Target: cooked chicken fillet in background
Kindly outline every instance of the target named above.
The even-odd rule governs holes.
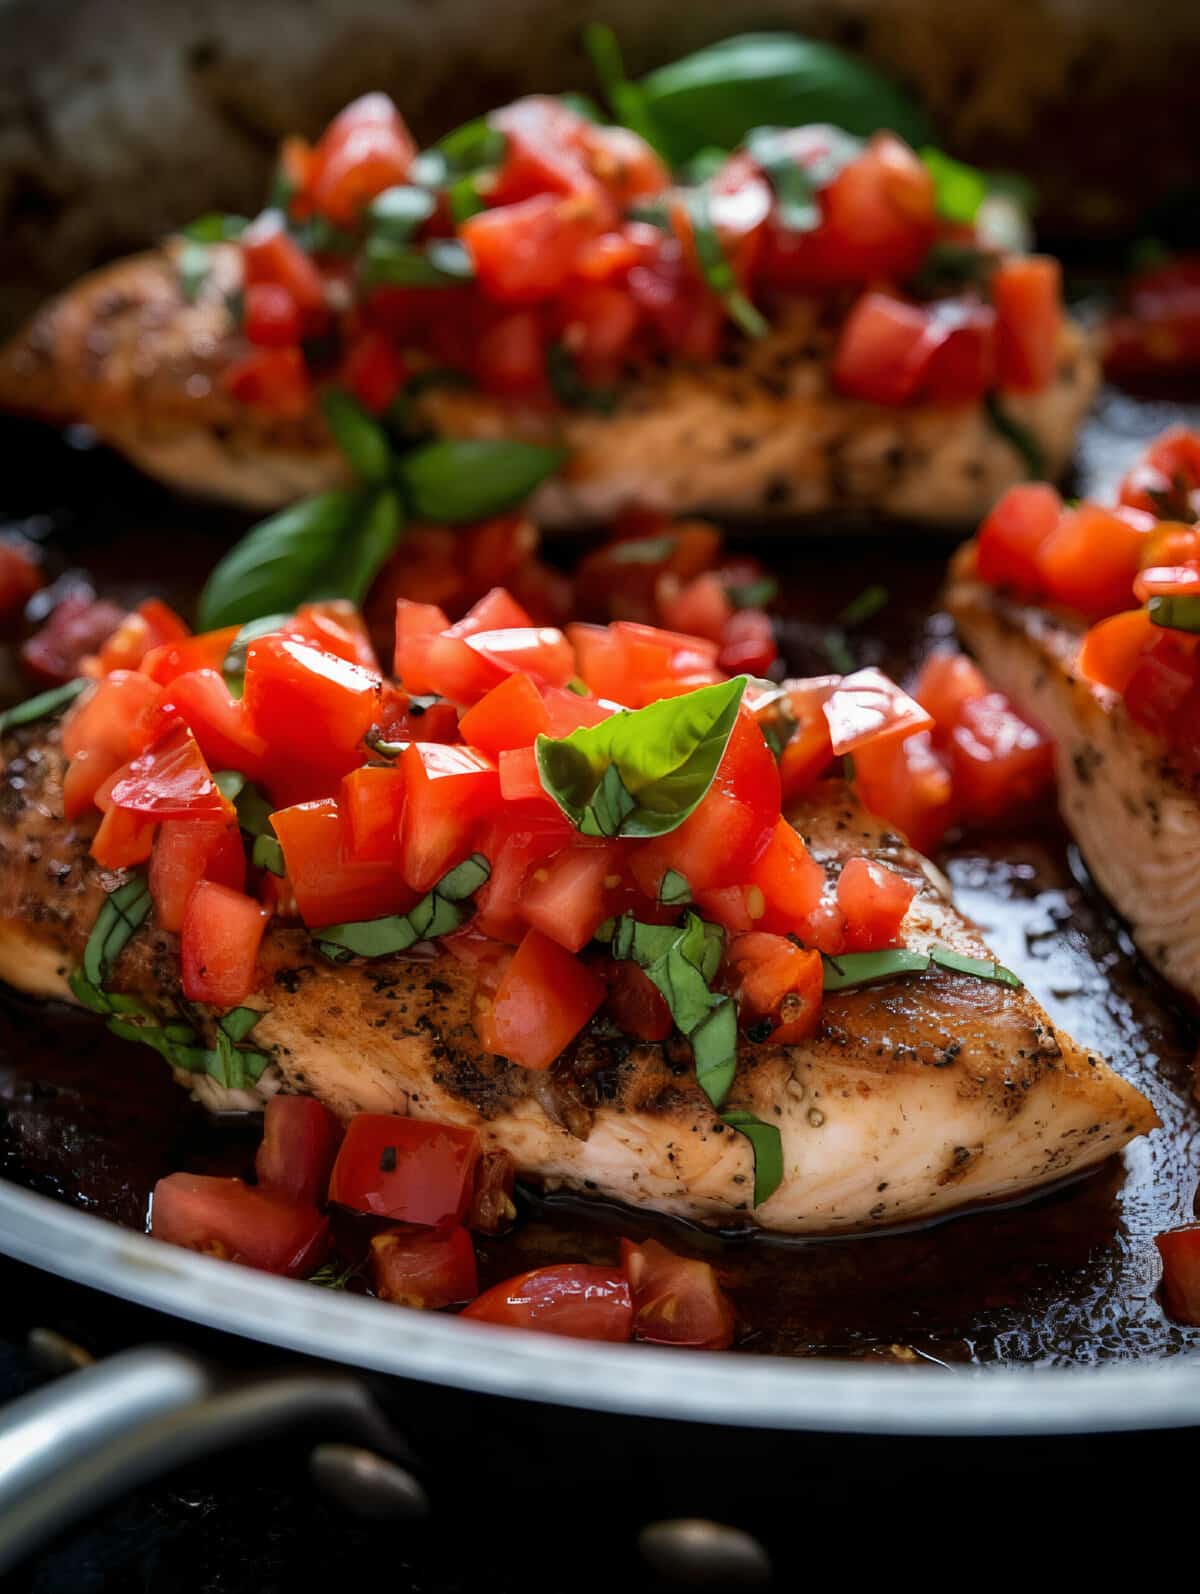
[[[1200,1001],[1200,784],[1172,765],[1166,745],[1132,720],[1119,694],[1081,679],[1075,673],[1076,652],[1088,625],[1073,616],[1013,600],[974,578],[974,550],[969,545],[956,555],[947,592],[947,606],[990,682],[1048,731],[1055,743],[1060,808],[1091,874],[1129,926],[1140,951],[1173,985]]]
[[[536,519],[555,528],[600,521],[632,503],[663,510],[747,514],[864,510],[913,521],[956,523],[979,518],[1027,469],[1019,450],[996,429],[985,406],[883,408],[844,398],[832,390],[829,373],[839,311],[814,301],[792,300],[780,310],[767,337],[738,344],[736,358],[707,366],[651,366],[630,379],[611,414],[548,412],[450,387],[429,387],[418,404],[422,420],[442,435],[562,443],[571,456],[563,473],[542,486],[531,507]],[[220,377],[242,346],[224,300],[240,283],[240,251],[231,245],[213,248],[214,267],[195,303],[187,303],[170,248],[125,259],[89,276],[42,309],[0,355],[0,406],[61,422],[84,422],[144,471],[176,488],[266,510],[341,483],[345,470],[319,415],[288,422],[237,403],[224,391]],[[1068,321],[1061,335],[1056,379],[1042,394],[1004,394],[1004,410],[1040,447],[1050,476],[1062,473],[1098,381],[1097,363],[1080,329]]]
[[[632,1044],[588,1034],[547,1073],[528,1071],[481,1050],[471,1022],[478,994],[475,969],[442,952],[331,966],[302,929],[273,928],[264,939],[254,1004],[265,1011],[253,1037],[274,1058],[258,1087],[314,1093],[344,1119],[358,1111],[406,1113],[476,1127],[487,1146],[507,1149],[524,1177],[707,1224],[801,1233],[841,1232],[931,1218],[971,1204],[1026,1192],[1097,1164],[1158,1122],[1153,1109],[1139,1092],[1058,1029],[1028,991],[945,970],[826,996],[820,1031],[804,1046],[743,1045],[728,1108],[746,1108],[781,1128],[785,1177],[771,1198],[754,1210],[750,1142],[723,1126],[697,1085],[686,1043]],[[88,855],[91,826],[61,821],[62,758],[54,741],[8,741],[8,761],[0,781],[0,976],[22,990],[62,997],[113,876],[100,873]],[[920,885],[902,932],[911,947],[940,943],[968,956],[988,955],[979,934],[943,898],[922,858],[860,809],[839,783],[793,816],[815,855],[834,874],[855,853],[881,858]],[[177,937],[145,926],[128,944],[109,983],[167,1012],[180,993]],[[203,1079],[199,1092],[212,1106],[256,1104]]]

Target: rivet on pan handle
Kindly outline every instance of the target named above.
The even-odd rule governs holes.
[[[320,1425],[407,1465],[413,1458],[385,1421],[365,1384],[349,1375],[305,1368],[237,1380],[186,1350],[154,1345],[124,1352],[64,1377],[9,1404],[0,1414],[0,1575],[9,1570],[25,1555],[94,1510],[147,1480],[232,1445],[260,1439],[302,1425]]]

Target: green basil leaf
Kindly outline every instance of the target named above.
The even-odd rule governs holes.
[[[231,644],[222,665],[222,674],[232,695],[240,698],[243,692],[247,650],[250,643],[278,631],[291,615],[281,613],[266,616],[243,625]]]
[[[636,537],[621,541],[604,550],[606,560],[611,562],[635,564],[656,564],[666,562],[673,554],[679,541],[675,536],[666,535],[655,537]]]
[[[746,149],[762,170],[774,193],[776,219],[785,230],[795,233],[814,231],[821,223],[821,212],[817,195],[862,153],[863,142],[832,127],[828,128],[829,151],[820,161],[802,165],[789,150],[783,129],[770,127],[755,127],[746,135]]]
[[[613,389],[590,388],[580,377],[574,360],[568,349],[560,342],[552,342],[546,348],[546,371],[551,388],[558,401],[566,408],[586,409],[605,414],[611,413],[616,408],[617,396]]]
[[[689,1036],[693,1049],[697,1081],[712,1105],[718,1107],[728,1093],[736,1073],[737,1063],[737,1008],[728,994],[716,998],[710,1011]]]
[[[487,881],[490,875],[490,865],[484,854],[476,853],[452,869],[440,880],[435,888],[437,894],[453,902],[463,901],[474,895]]]
[[[146,879],[140,875],[135,875],[107,895],[84,949],[83,973],[93,987],[103,988],[117,958],[129,940],[150,914],[152,901]]]
[[[239,215],[211,212],[197,218],[183,227],[180,232],[184,238],[198,243],[209,244],[239,239],[249,224],[249,219]]]
[[[240,829],[252,837],[272,837],[274,833],[270,821],[274,808],[258,788],[246,781],[234,799],[236,814]]]
[[[231,770],[222,770],[212,774],[213,782],[222,796],[229,802],[235,802],[246,783],[246,777],[239,772]]]
[[[400,457],[397,474],[414,517],[452,525],[486,518],[525,500],[545,478],[555,471],[565,458],[563,451],[507,440],[461,440],[443,439],[423,445]]]
[[[256,867],[264,869],[281,878],[286,875],[286,866],[282,847],[274,836],[262,834],[254,838],[251,850],[251,862]]]
[[[233,1042],[240,1042],[265,1015],[260,1011],[246,1006],[239,1006],[226,1013],[219,1021],[219,1027]]]
[[[1156,626],[1189,633],[1200,633],[1200,597],[1190,594],[1156,594],[1149,598],[1147,606],[1149,620]]]
[[[369,230],[373,235],[404,244],[414,235],[421,225],[433,215],[437,207],[435,198],[427,189],[406,185],[396,185],[379,193],[367,208],[367,221]]]
[[[867,587],[848,603],[838,616],[839,623],[844,626],[855,627],[865,623],[874,617],[886,607],[889,601],[889,593],[887,588],[879,583]]]
[[[87,677],[79,677],[60,686],[52,688],[7,709],[0,713],[0,736],[16,728],[57,714],[74,702],[91,683]]]
[[[561,740],[539,734],[535,746],[540,783],[566,816],[585,834],[628,837],[652,837],[674,831],[696,808],[710,788],[734,726],[747,678],[743,676],[660,701],[634,711],[624,710],[593,726],[580,728]]]
[[[208,1071],[212,1053],[201,1047],[178,1038],[180,1026],[166,1027],[135,1022],[118,1017],[110,1017],[107,1026],[111,1033],[123,1039],[147,1045],[156,1051],[173,1067],[189,1072]]]
[[[823,954],[823,987],[825,991],[837,991],[866,985],[901,975],[924,972],[930,966],[930,954],[901,948],[877,952],[840,954],[836,957]]]
[[[176,257],[176,268],[184,298],[189,303],[194,303],[198,298],[210,274],[212,263],[210,246],[190,241],[184,243]]]
[[[454,181],[447,190],[451,217],[457,227],[473,216],[482,212],[486,207],[480,192],[479,177],[473,173]]]
[[[770,329],[767,321],[739,287],[712,220],[708,189],[701,188],[688,193],[684,201],[691,217],[696,254],[704,277],[710,289],[721,301],[729,318],[748,336],[756,339],[765,336]]]
[[[738,609],[766,607],[778,596],[779,584],[776,578],[768,575],[750,583],[730,585],[725,588],[726,595],[732,605]]]
[[[661,147],[675,165],[707,145],[735,149],[756,126],[794,127],[822,122],[864,137],[882,128],[891,129],[916,147],[931,142],[929,122],[909,96],[868,65],[833,46],[786,32],[737,35],[651,73],[638,84],[640,113],[651,120]]]
[[[347,256],[355,254],[360,247],[360,239],[356,233],[339,228],[322,216],[315,215],[300,223],[288,223],[290,233],[304,253],[311,255],[328,255]]]
[[[682,906],[692,903],[691,887],[687,879],[680,871],[669,867],[665,872],[660,883],[658,898],[660,904],[668,906]]]
[[[1017,975],[993,959],[981,959],[967,956],[941,946],[932,946],[930,950],[930,958],[933,963],[946,969],[1008,986],[1015,989],[1022,988],[1023,982]]]
[[[505,158],[507,150],[507,136],[499,129],[494,127],[487,117],[481,117],[461,126],[444,136],[434,147],[453,172],[461,174],[499,165]]]
[[[386,480],[390,472],[392,453],[390,441],[382,426],[349,394],[334,387],[322,394],[320,402],[322,412],[336,443],[357,477],[374,485]]]
[[[584,30],[584,45],[605,95],[617,119],[636,132],[649,144],[661,153],[663,149],[660,135],[642,92],[626,75],[617,38],[612,28],[603,23],[591,23]]]
[[[1024,461],[1027,477],[1032,480],[1044,479],[1046,472],[1045,457],[1040,445],[1032,433],[1023,425],[1011,417],[1004,409],[997,395],[993,392],[988,394],[985,401],[987,414],[993,428],[1013,446]]]
[[[783,1157],[781,1135],[777,1126],[766,1122],[747,1110],[736,1109],[722,1115],[722,1121],[750,1140],[754,1155],[754,1189],[753,1204],[756,1208],[769,1199],[779,1187],[783,1178]]]
[[[920,150],[921,159],[933,180],[936,212],[941,218],[951,223],[966,225],[974,223],[979,210],[988,193],[988,181],[982,172],[953,158],[937,148],[927,146]]]
[[[392,915],[373,920],[342,923],[320,929],[316,938],[319,949],[334,961],[343,961],[350,955],[374,958],[402,953],[421,940],[431,940],[450,934],[464,922],[468,909],[464,904],[490,877],[490,864],[484,855],[476,853],[442,877],[438,884],[405,915]]]
[[[353,537],[347,540],[336,563],[332,565],[324,580],[317,583],[308,595],[310,601],[345,597],[360,607],[376,575],[387,561],[399,542],[404,528],[404,513],[401,499],[395,487],[379,487],[369,499],[357,520]]]
[[[475,274],[470,252],[456,239],[437,239],[423,245],[404,244],[373,234],[364,247],[361,270],[365,286],[443,287],[471,280]]]

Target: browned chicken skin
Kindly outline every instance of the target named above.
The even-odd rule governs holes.
[[[696,1083],[685,1043],[629,1044],[594,1027],[546,1073],[528,1071],[481,1050],[472,1023],[478,992],[473,968],[436,950],[334,967],[321,958],[304,929],[276,927],[266,935],[253,1005],[265,1010],[253,1037],[275,1059],[259,1086],[312,1092],[344,1118],[359,1110],[406,1113],[476,1126],[487,1145],[507,1149],[526,1176],[724,1228],[754,1226],[786,1232],[836,1232],[928,1218],[980,1201],[1016,1195],[1098,1163],[1158,1122],[1147,1100],[1053,1025],[1030,993],[947,970],[827,996],[818,1035],[795,1048],[744,1042],[728,1106],[747,1108],[781,1128],[784,1180],[770,1200],[753,1209],[750,1143],[723,1126]],[[0,789],[0,976],[24,990],[61,997],[113,876],[102,875],[87,855],[91,825],[68,826],[59,818],[62,759],[53,740],[30,739],[22,750],[11,743]],[[903,931],[909,945],[943,944],[975,957],[986,952],[978,933],[947,904],[918,855],[860,810],[839,784],[793,816],[816,856],[834,873],[846,857],[863,852],[886,860],[920,886]],[[136,934],[116,965],[111,988],[138,994],[166,1014],[180,995],[177,938],[147,926]],[[213,1104],[252,1105],[242,1092],[220,1103],[206,1078],[199,1093]]]
[[[419,401],[423,420],[436,432],[455,437],[507,437],[566,446],[569,462],[532,500],[534,517],[551,526],[603,521],[630,503],[675,512],[695,510],[747,514],[869,510],[912,520],[959,522],[976,519],[1025,471],[1021,454],[992,424],[984,405],[877,407],[842,397],[831,386],[829,370],[842,307],[796,298],[778,308],[767,337],[734,345],[728,358],[707,366],[653,365],[630,377],[612,414],[547,410],[448,387],[431,387]],[[186,302],[170,248],[122,260],[84,279],[50,304],[0,353],[0,405],[58,421],[84,421],[146,472],[179,488],[267,510],[343,482],[344,467],[319,416],[285,422],[233,401],[222,387],[221,374],[243,348],[224,301],[240,282],[240,252],[231,245],[213,247],[214,266],[195,303]],[[1054,476],[1064,469],[1097,382],[1097,362],[1080,330],[1069,323],[1062,333],[1056,379],[1042,394],[1004,394],[1005,411],[1037,442]]]

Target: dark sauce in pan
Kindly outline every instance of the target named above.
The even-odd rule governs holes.
[[[667,1244],[713,1260],[737,1308],[741,1351],[953,1362],[1092,1363],[1200,1349],[1200,1333],[1171,1324],[1157,1300],[1156,1232],[1191,1219],[1200,1168],[1200,1113],[1193,1095],[1194,1022],[1138,959],[1120,925],[1091,887],[1056,818],[1046,813],[1019,835],[958,841],[942,858],[961,908],[984,928],[999,958],[1019,972],[1056,1020],[1148,1094],[1164,1125],[1086,1178],[1025,1203],[985,1209],[922,1228],[855,1239],[726,1241],[685,1225],[647,1222],[618,1208],[522,1191],[520,1221],[511,1234],[477,1241],[482,1285],[554,1260],[613,1260],[619,1236],[657,1233]],[[189,1102],[155,1054],[115,1040],[91,1016],[9,995],[0,1000],[0,1175],[132,1227],[143,1227],[154,1180],[175,1169],[241,1174],[251,1170],[259,1123],[252,1117],[215,1120]],[[178,504],[101,453],[68,459],[65,447],[31,429],[12,427],[22,477],[8,499],[15,517],[42,510],[45,480],[72,482],[72,507],[51,523],[56,556],[92,571],[103,590],[128,601],[158,590],[184,604],[240,521],[226,513]],[[871,582],[887,586],[891,600],[878,618],[844,638],[860,663],[879,662],[902,676],[949,625],[935,605],[947,547],[898,535],[886,539],[771,541],[758,546],[781,576],[786,662],[795,674],[828,670],[828,618]],[[1126,467],[1132,453],[1180,412],[1113,399],[1103,406],[1082,447],[1083,490],[1096,490]],[[363,1227],[350,1221],[337,1236],[351,1258],[366,1244]]]

